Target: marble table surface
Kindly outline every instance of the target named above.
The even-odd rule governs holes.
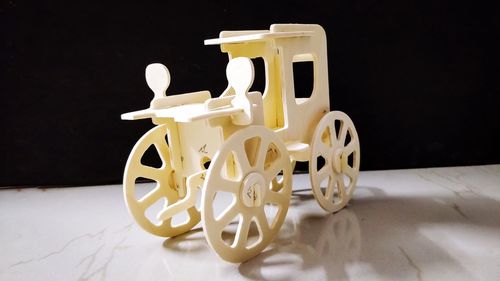
[[[130,217],[125,206],[120,185],[44,189],[34,188],[0,190],[0,280],[12,281],[23,280],[276,280],[500,280],[500,165],[377,171],[361,171],[357,188],[348,207],[335,214],[327,214],[318,206],[311,193],[307,174],[294,175],[294,189],[291,205],[284,224],[274,242],[261,254],[245,263],[233,264],[221,260],[209,248],[200,227],[184,235],[168,239],[154,236],[142,230]]]

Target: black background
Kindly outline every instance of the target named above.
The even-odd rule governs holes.
[[[161,62],[168,66],[173,76],[168,93],[172,94],[209,89],[215,97],[226,87],[225,68],[227,57],[215,46],[203,46],[203,39],[217,37],[220,30],[267,29],[271,23],[319,23],[326,29],[328,40],[331,108],[346,112],[356,124],[361,143],[362,170],[470,165],[500,163],[499,135],[500,53],[500,15],[498,2],[416,1],[352,1],[206,1],[200,2],[178,1],[128,2],[88,1],[83,2],[69,1],[2,1],[0,12],[1,43],[0,185],[73,185],[119,183],[128,154],[136,140],[153,125],[148,121],[121,121],[119,114],[148,107],[152,96],[144,80],[144,69],[148,63]]]

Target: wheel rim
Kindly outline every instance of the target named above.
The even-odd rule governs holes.
[[[152,129],[142,136],[133,148],[130,154],[126,165],[124,175],[123,186],[125,201],[129,212],[140,226],[145,230],[153,234],[164,237],[169,237],[181,234],[189,230],[200,221],[200,213],[194,206],[186,210],[188,218],[185,222],[173,225],[172,217],[162,221],[156,221],[150,217],[156,216],[163,209],[176,202],[180,199],[177,190],[173,183],[173,174],[174,170],[171,163],[170,154],[170,149],[166,141],[167,131],[167,125],[161,125]],[[157,168],[141,163],[143,156],[150,147],[154,147],[156,152],[161,160],[162,166]],[[156,182],[156,186],[144,195],[138,195],[138,190],[136,182],[138,178],[143,178],[152,180]]]
[[[232,262],[242,262],[260,253],[275,237],[284,221],[290,202],[292,183],[292,172],[290,158],[284,145],[275,133],[263,127],[252,126],[244,130],[236,133],[227,140],[214,157],[208,170],[202,196],[202,218],[203,228],[208,241],[213,250],[223,259]],[[226,196],[225,204],[218,204],[217,199],[222,193]],[[275,213],[269,213],[267,207],[275,206]],[[225,208],[218,214],[216,209],[221,205]],[[234,174],[230,168],[234,165]]]
[[[320,121],[313,136],[309,169],[313,194],[321,207],[330,212],[336,212],[345,206],[352,196],[355,187],[359,172],[360,158],[360,149],[358,136],[352,120],[344,113],[339,111],[332,111],[323,117]]]

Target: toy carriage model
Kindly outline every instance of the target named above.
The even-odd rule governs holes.
[[[245,31],[222,31],[219,38],[204,41],[206,45],[220,45],[222,51],[230,55],[226,71],[228,87],[218,98],[212,98],[209,90],[170,96],[165,94],[170,82],[170,72],[161,64],[151,64],[146,69],[146,81],[155,94],[149,109],[122,114],[122,119],[131,120],[150,118],[156,126],[139,139],[128,158],[124,174],[124,193],[127,206],[132,216],[143,229],[158,236],[171,237],[187,232],[201,221],[204,233],[209,245],[222,259],[232,262],[242,262],[260,253],[275,237],[283,223],[291,200],[293,169],[296,161],[309,161],[309,172],[313,194],[320,206],[329,212],[336,212],[347,204],[352,195],[359,172],[360,150],[358,137],[352,120],[342,111],[330,111],[328,77],[326,36],[322,27],[314,24],[274,24],[267,30]],[[293,66],[294,62],[313,62],[313,89],[309,98],[295,98]],[[252,61],[261,57],[265,63],[266,86],[264,92],[248,92],[254,80],[254,69]],[[150,167],[140,160],[150,147],[155,148],[162,161],[161,167]],[[156,186],[145,195],[137,196],[138,177],[156,181]],[[147,210],[160,200],[162,209],[155,213],[157,222],[146,217]],[[187,220],[174,224],[172,218],[180,213],[187,213]],[[215,199],[222,196],[229,198],[223,207]],[[201,207],[196,206],[197,195],[201,192]],[[236,229],[228,235],[227,228]],[[273,207],[274,211],[268,212],[269,207]]]

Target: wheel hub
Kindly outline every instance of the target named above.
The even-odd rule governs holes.
[[[332,164],[334,172],[339,173],[343,172],[342,171],[341,164],[341,160],[343,152],[343,150],[341,149],[336,149],[333,154],[332,159]]]
[[[263,198],[265,190],[265,179],[260,173],[254,172],[247,175],[242,183],[241,189],[240,193],[243,204],[248,207],[258,207],[262,205]]]

